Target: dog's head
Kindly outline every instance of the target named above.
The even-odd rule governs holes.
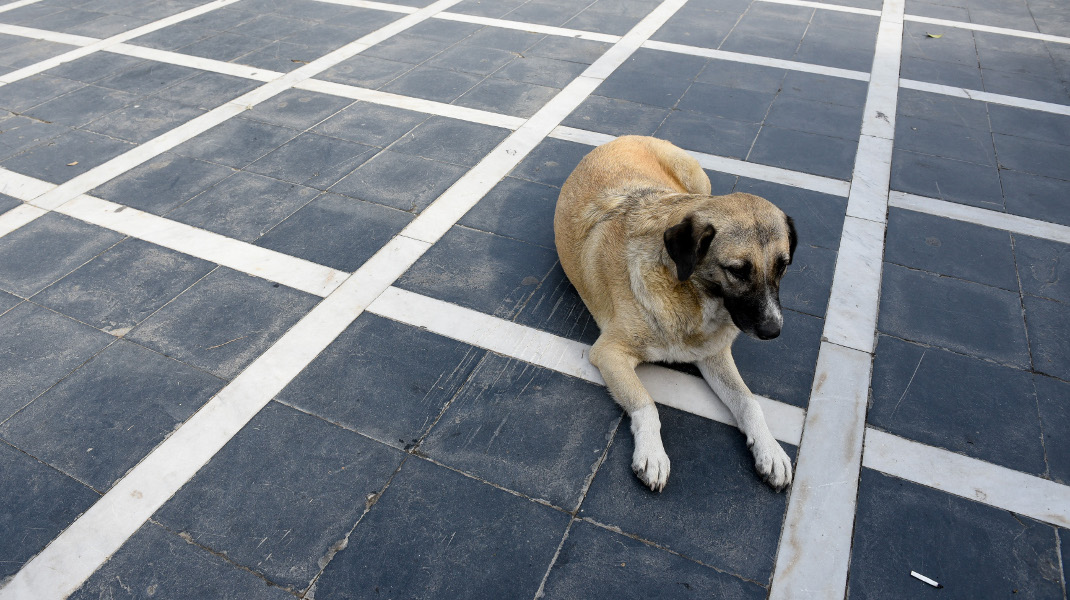
[[[767,200],[748,194],[733,194],[728,196],[711,197],[708,205],[695,210],[664,231],[664,243],[680,281],[690,280],[702,294],[721,300],[736,326],[742,331],[760,339],[772,339],[779,335],[783,321],[779,298],[780,281],[787,267],[792,261],[797,242],[796,231],[792,219]]]

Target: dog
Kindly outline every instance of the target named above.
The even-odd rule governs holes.
[[[555,242],[563,269],[601,329],[588,358],[599,369],[613,398],[629,414],[634,442],[632,470],[653,492],[664,490],[671,465],[662,443],[658,411],[634,370],[640,362],[693,362],[711,388],[732,412],[753,456],[758,474],[778,492],[792,483],[792,462],[770,431],[760,407],[739,374],[731,354],[731,345],[741,331],[764,341],[779,336],[783,321],[779,300],[779,283],[795,252],[797,238],[793,220],[766,199],[741,193],[712,197],[710,180],[695,159],[671,143],[650,137],[625,136],[598,147],[583,158],[562,186],[554,217]]]

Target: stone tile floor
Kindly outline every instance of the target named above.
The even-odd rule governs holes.
[[[0,598],[617,598],[626,597],[805,598],[1067,598],[1070,513],[1070,82],[1070,4],[1040,0],[880,0],[596,0],[411,0],[380,4],[351,0],[21,0],[0,5]],[[737,340],[735,359],[792,459],[821,463],[825,446],[848,448],[847,513],[836,515],[806,499],[819,487],[810,470],[780,495],[759,483],[743,439],[687,364],[656,367],[643,374],[660,409],[672,474],[664,493],[650,493],[631,475],[629,426],[584,356],[599,331],[558,265],[551,226],[557,193],[570,171],[593,146],[623,134],[656,135],[698,156],[717,194],[742,191],[763,195],[795,218],[801,245],[783,285],[784,332],[776,341]],[[864,419],[832,441],[804,437],[826,378],[851,369],[818,365],[843,319],[862,327],[865,381],[854,381]],[[883,232],[868,266],[855,265],[854,203],[875,184],[880,211],[866,222]],[[794,572],[786,547],[836,566],[832,571]],[[798,538],[796,530],[831,518],[847,525]],[[871,149],[877,120],[889,126],[884,155]],[[836,299],[864,287],[854,313]],[[901,37],[880,34],[902,14]],[[940,590],[910,576],[912,570],[941,582]],[[863,181],[875,164],[888,183]],[[899,90],[878,86],[889,68]]]

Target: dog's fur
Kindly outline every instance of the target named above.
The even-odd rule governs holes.
[[[562,267],[602,330],[590,353],[591,362],[600,370],[614,398],[630,416],[635,444],[632,469],[651,490],[663,490],[671,467],[660,438],[660,420],[653,401],[638,379],[634,367],[645,361],[694,362],[710,386],[731,410],[752,451],[759,474],[773,489],[782,489],[792,482],[791,461],[769,430],[760,407],[740,377],[731,354],[731,344],[741,330],[763,340],[778,336],[782,323],[779,295],[780,279],[793,257],[797,238],[792,220],[767,200],[743,193],[711,197],[711,183],[697,161],[670,143],[649,137],[625,136],[595,149],[581,161],[562,187],[555,214],[555,240]]]

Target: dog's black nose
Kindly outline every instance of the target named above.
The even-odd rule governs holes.
[[[769,340],[778,337],[781,331],[781,326],[773,320],[768,322],[759,324],[756,328],[755,333],[758,338],[762,340]]]

